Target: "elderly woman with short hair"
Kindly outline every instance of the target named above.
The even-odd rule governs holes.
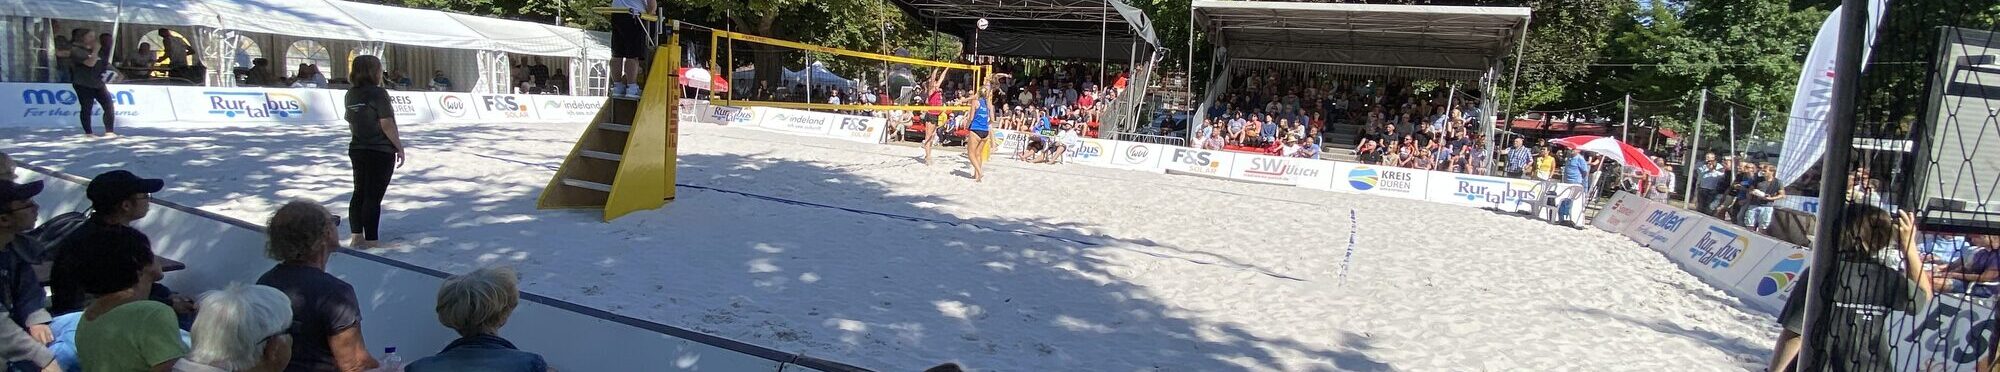
[[[293,316],[290,299],[280,290],[268,286],[232,284],[225,289],[206,293],[200,301],[201,315],[193,322],[192,351],[174,367],[174,372],[217,372],[234,371],[283,372],[291,357],[292,340],[288,332]]]
[[[504,326],[519,300],[518,279],[514,270],[505,266],[481,269],[448,279],[439,289],[436,308],[439,320],[442,324],[457,331],[462,337],[446,346],[439,354],[418,360],[407,367],[407,372],[440,371],[510,371],[541,372],[550,370],[541,356],[519,350],[510,342],[498,336],[499,329]]]
[[[380,368],[379,364],[367,351],[360,328],[361,316],[357,298],[351,285],[324,271],[330,256],[339,249],[337,228],[341,220],[316,203],[302,200],[294,200],[280,207],[267,223],[267,256],[281,262],[260,276],[256,283],[278,289],[290,297],[294,323],[298,323],[292,332],[292,357],[288,371],[344,371],[355,372]]]

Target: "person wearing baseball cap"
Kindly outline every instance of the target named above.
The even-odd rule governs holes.
[[[75,278],[70,278],[73,274],[63,268],[79,266],[88,257],[75,257],[64,253],[76,250],[72,243],[81,240],[72,238],[104,233],[111,230],[132,229],[131,223],[146,216],[150,209],[150,194],[164,189],[164,181],[159,179],[146,179],[124,170],[114,170],[97,175],[87,184],[85,194],[91,205],[89,219],[69,235],[49,241],[59,241],[54,249],[54,263],[50,278],[51,296],[49,310],[55,314],[65,314],[83,309],[87,302],[86,297]],[[165,296],[171,292],[158,294]]]
[[[25,367],[29,370],[60,371],[62,367],[55,360],[55,355],[46,345],[54,339],[50,326],[51,316],[44,309],[47,300],[40,281],[33,268],[33,262],[19,252],[39,252],[39,247],[29,247],[38,242],[21,234],[35,227],[39,206],[31,199],[43,190],[42,180],[19,185],[10,180],[0,180],[0,248],[0,277],[0,316],[4,316],[9,322],[0,322],[0,358],[4,358],[11,370],[23,370],[15,367]]]

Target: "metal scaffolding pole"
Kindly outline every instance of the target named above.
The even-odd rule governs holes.
[[[1708,91],[1705,87],[1701,92],[1700,99],[1698,103],[1696,119],[1694,122],[1694,133],[1692,139],[1692,144],[1687,152],[1687,157],[1686,164],[1692,165],[1696,160],[1695,156],[1702,151],[1700,147],[1703,123],[1703,114],[1705,110],[1706,99]],[[1696,167],[1689,166],[1687,170],[1686,180],[1694,180],[1696,176]],[[1683,199],[1684,205],[1693,203],[1691,194],[1685,194]]]
[[[1849,284],[1827,282],[1837,269],[1833,249],[1820,249],[1839,244],[1840,229],[1846,224],[1844,213],[1848,188],[1846,184],[1850,171],[1849,164],[1854,132],[1859,82],[1869,22],[1868,0],[1843,0],[1840,9],[1842,13],[1834,66],[1834,76],[1826,122],[1827,135],[1820,182],[1821,196],[1814,241],[1817,245],[1808,270],[1809,278],[1802,282],[1806,284],[1802,342],[1796,365],[1802,371],[1823,369],[1825,365],[1842,365],[1842,361],[1824,361],[1816,359],[1823,354],[1819,349],[1826,346],[1819,339],[1827,337],[1814,330],[1826,318],[1831,306],[1826,287]]]
[[[1630,117],[1631,96],[1629,93],[1625,95],[1624,102],[1624,116],[1622,128],[1621,139],[1629,143],[1631,141],[1629,133],[1630,126],[1632,125]]]

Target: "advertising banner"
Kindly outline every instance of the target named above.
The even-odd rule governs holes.
[[[1065,161],[1070,163],[1101,167],[1111,167],[1110,156],[1115,147],[1115,141],[1090,138],[1083,138],[1071,144],[1069,149],[1064,153]]]
[[[1330,163],[1309,159],[1246,154],[1236,154],[1230,169],[1229,177],[1238,180],[1296,186],[1306,185],[1308,179],[1332,182],[1327,178],[1333,171]]]
[[[886,119],[874,117],[823,113],[814,112],[813,114],[831,116],[830,120],[834,123],[829,129],[828,136],[832,138],[865,143],[882,143],[885,137],[884,133],[887,123]]]
[[[167,87],[174,97],[175,114],[178,120],[188,122],[232,124],[243,123],[324,123],[341,121],[343,111],[338,98],[333,95],[338,91],[316,89],[218,88],[214,87]]]
[[[811,115],[811,112],[795,110],[765,107],[760,109],[761,113],[757,126],[764,129],[781,132],[817,136],[826,136],[832,123],[826,117],[818,115]]]
[[[1369,194],[1419,200],[1425,200],[1429,172],[1415,169],[1367,165],[1341,162],[1337,162],[1334,167],[1333,178],[1327,187],[1333,191]]]
[[[1593,226],[1603,231],[1623,234],[1634,222],[1646,219],[1649,215],[1653,202],[1637,195],[1625,192],[1617,192],[1608,205],[1597,214],[1596,218],[1590,222]]]
[[[1763,274],[1767,268],[1758,267],[1759,262],[1778,249],[1789,249],[1789,245],[1741,229],[1725,222],[1705,217],[1697,217],[1681,228],[1689,229],[1684,235],[1661,252],[1685,269],[1714,286],[1735,292],[1735,286],[1753,273]]]
[[[1890,311],[1888,318],[1907,320],[1882,322],[1885,338],[1895,340],[1894,351],[1895,370],[1910,371],[1975,371],[1978,359],[1989,351],[1997,336],[1991,331],[1995,321],[1992,299],[1969,299],[1960,293],[1935,296],[1912,314],[1895,310]]]
[[[413,92],[389,91],[390,100],[398,123],[429,123],[438,121],[437,114],[431,107],[431,103],[422,92]],[[344,99],[344,95],[336,98],[337,99]]]
[[[1684,236],[1695,232],[1694,225],[1720,222],[1693,212],[1658,203],[1645,203],[1643,209],[1639,209],[1639,220],[1632,221],[1619,233],[1646,247],[1669,254],[1675,253],[1668,250],[1675,243],[1680,241]]]
[[[531,101],[538,111],[540,120],[554,122],[588,122],[593,120],[605,103],[605,97],[549,95],[532,95]]]
[[[819,137],[832,138],[865,143],[880,143],[887,120],[879,118],[766,107],[758,109],[757,127],[773,131]]]
[[[745,126],[754,124],[756,120],[757,108],[744,108],[725,106],[710,106],[708,116],[704,122],[733,126]]]
[[[1751,273],[1732,286],[1733,292],[1750,304],[1774,313],[1778,312],[1789,297],[1792,286],[1799,281],[1809,264],[1810,252],[1801,247],[1780,242],[1756,263]]]
[[[78,123],[80,106],[78,98],[68,84],[30,83],[0,83],[0,109],[0,126],[60,126],[75,127]],[[119,124],[136,123],[151,127],[173,124],[177,120],[167,87],[113,84],[108,86]],[[99,122],[103,111],[102,107],[93,108],[93,122]]]
[[[1183,173],[1216,177],[1226,177],[1237,154],[1230,152],[1210,150],[1203,150],[1180,147],[1163,147],[1166,153],[1162,159],[1160,167],[1163,171]]]
[[[423,93],[434,112],[436,118],[433,122],[449,122],[464,123],[477,122],[480,118],[475,107],[473,95],[462,93],[450,93],[431,92]]]
[[[1495,208],[1505,211],[1515,211],[1528,210],[1532,203],[1539,202],[1538,195],[1534,195],[1534,187],[1541,182],[1529,180],[1432,171],[1430,175],[1426,200],[1445,203],[1484,208]]]
[[[1148,143],[1118,141],[1112,153],[1108,159],[1111,167],[1117,168],[1158,172],[1162,170],[1160,159],[1167,155],[1175,147]]]
[[[1016,153],[1021,149],[1026,146],[1029,137],[1026,133],[1008,130],[992,130],[990,136],[994,142],[992,146],[993,156],[1004,158],[1015,158]]]
[[[509,123],[542,121],[530,95],[475,95],[475,101],[470,103],[478,113],[481,122]]]

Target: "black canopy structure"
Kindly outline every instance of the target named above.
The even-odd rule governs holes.
[[[1389,76],[1418,79],[1472,81],[1490,98],[1500,80],[1501,62],[1509,53],[1520,53],[1530,21],[1531,8],[1469,6],[1198,0],[1192,3],[1192,15],[1199,28],[1209,33],[1216,48],[1216,69],[1200,111],[1205,112],[1213,98],[1231,83],[1229,69],[1238,66],[1264,66],[1286,64],[1351,75]],[[1480,112],[1490,115],[1495,112],[1493,100],[1485,98]],[[1492,120],[1487,121],[1486,139],[1492,141]]]
[[[1219,47],[1227,48],[1229,58],[1311,62],[1370,67],[1421,69],[1462,72],[1451,75],[1463,80],[1476,79],[1504,56],[1514,51],[1529,22],[1530,9],[1523,7],[1498,7],[1249,1],[1223,1],[1201,0],[1193,4],[1196,21],[1214,36]]]
[[[1100,60],[1126,62],[1147,57],[1138,46],[1158,46],[1151,22],[1142,11],[1117,0],[893,0],[894,4],[924,23],[934,25],[938,31],[958,36],[968,43],[967,50],[983,55],[1078,60]],[[976,20],[987,19],[990,27],[982,31],[977,31]],[[971,45],[976,38],[978,45]]]

